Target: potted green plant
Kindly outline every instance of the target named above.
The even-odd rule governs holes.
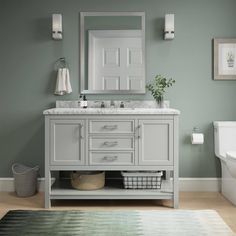
[[[171,78],[169,79],[161,75],[157,75],[152,82],[147,84],[146,86],[147,90],[151,92],[152,95],[156,101],[159,108],[163,108],[164,106],[164,95],[166,88],[171,87],[175,82],[175,80]]]

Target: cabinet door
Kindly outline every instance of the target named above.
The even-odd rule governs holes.
[[[139,120],[139,165],[172,165],[173,163],[173,120]]]
[[[84,164],[84,148],[85,144],[84,137],[84,120],[50,120],[50,143],[51,141],[50,159],[51,165],[79,165]]]

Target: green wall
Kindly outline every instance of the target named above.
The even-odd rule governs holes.
[[[219,162],[214,155],[212,120],[236,120],[235,102],[236,98],[236,81],[212,81],[212,37],[236,37],[235,17],[236,1],[232,0],[136,0],[39,0],[0,0],[0,156],[0,177],[11,176],[11,164],[17,162],[41,166],[41,172],[43,176],[44,160],[44,125],[42,111],[47,108],[52,107],[57,99],[78,99],[79,49],[79,11],[146,11],[146,21],[147,80],[152,79],[158,73],[174,78],[177,82],[174,87],[170,89],[166,96],[171,102],[171,106],[181,110],[180,127],[180,177],[214,177],[220,174]],[[54,62],[61,56],[65,56],[69,62],[73,89],[73,94],[62,97],[57,97],[53,95],[55,83],[55,73],[53,69]],[[51,36],[51,13],[63,13],[64,37],[62,41],[52,41]],[[175,13],[176,38],[172,41],[163,41],[162,34],[165,13]],[[189,136],[194,126],[198,126],[205,134],[205,144],[198,146],[191,145]],[[117,96],[111,98],[129,99],[151,99],[151,94],[121,97]],[[112,96],[89,96],[89,99],[105,98],[109,99]]]

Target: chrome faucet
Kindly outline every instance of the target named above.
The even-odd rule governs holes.
[[[101,108],[105,108],[105,104],[103,100],[101,103]]]
[[[120,108],[124,108],[125,106],[124,107],[124,103],[125,102],[121,101],[120,106]]]

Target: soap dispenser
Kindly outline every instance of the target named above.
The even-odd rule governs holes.
[[[87,108],[88,107],[87,100],[85,95],[83,95],[83,108]]]
[[[79,97],[79,101],[78,104],[79,102],[79,107],[82,108],[83,108],[84,104],[83,106],[84,102],[83,104],[83,98],[82,100],[83,96],[81,94]]]

